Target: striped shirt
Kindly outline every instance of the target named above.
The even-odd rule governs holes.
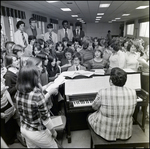
[[[89,116],[88,120],[95,133],[107,140],[114,141],[117,139],[128,139],[132,134],[132,122],[133,124],[132,116],[134,112],[137,100],[136,99],[136,94],[135,90],[124,87],[111,86],[110,88],[102,89],[99,91],[94,101],[92,107],[96,106],[98,110]]]
[[[43,121],[45,121],[49,119],[50,117],[50,115],[47,108],[44,95],[43,95],[39,89],[35,88],[34,91],[27,93],[24,94],[18,91],[17,92],[15,96],[16,98],[16,102],[18,111],[20,116],[21,126],[27,129],[27,130],[31,130],[36,131],[45,130],[46,128],[46,126],[44,126]]]

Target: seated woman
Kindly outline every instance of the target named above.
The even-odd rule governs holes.
[[[100,45],[100,41],[98,37],[94,37],[92,45],[92,46],[95,51],[95,48],[98,48]]]
[[[86,67],[85,67],[81,65],[81,61],[82,57],[81,58],[80,52],[79,54],[78,52],[74,54],[73,57],[73,65],[67,69],[69,70],[67,71],[75,71],[82,70],[86,70]]]
[[[133,115],[137,101],[136,94],[135,90],[125,87],[124,84],[126,83],[127,77],[127,73],[121,69],[116,67],[111,70],[109,83],[110,81],[110,87],[103,89],[99,90],[99,91],[92,105],[92,108],[97,111],[88,116],[88,122],[90,126],[94,131],[96,134],[109,141],[115,141],[118,139],[129,139],[132,135]]]
[[[48,63],[46,67],[48,74],[48,78],[49,82],[51,82],[55,80],[55,79],[59,76],[57,75],[61,73],[61,69],[60,66],[58,66],[56,57],[52,58],[54,59],[50,59],[49,58]]]
[[[88,70],[93,69],[103,69],[106,65],[107,63],[104,59],[103,61],[103,56],[102,47],[98,46],[100,47],[96,47],[95,50],[95,54],[94,52],[95,56],[95,57],[87,62],[87,66]],[[85,64],[84,65],[85,67]]]
[[[62,73],[63,71],[67,71],[70,66],[72,66],[72,62],[73,50],[69,48],[66,48],[64,51],[65,58],[62,59],[60,64],[61,68]]]
[[[135,71],[138,71],[139,65],[138,58],[140,57],[140,53],[138,52],[137,51],[137,50],[134,44],[133,43],[129,43],[127,47],[127,51],[125,55],[125,68],[129,68]]]

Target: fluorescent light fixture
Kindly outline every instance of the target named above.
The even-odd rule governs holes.
[[[121,16],[129,16],[131,14],[124,14]]]
[[[69,8],[61,8],[62,11],[71,11],[71,9]]]
[[[82,20],[82,18],[77,18],[77,20]]]
[[[113,20],[111,21],[115,21],[117,20]]]
[[[104,15],[104,13],[97,13],[97,15]]]
[[[108,23],[112,23],[112,21],[108,21]]]
[[[101,16],[97,16],[96,18],[103,18]]]
[[[150,7],[148,6],[140,6],[135,9],[144,9]]]
[[[97,20],[101,20],[99,19],[94,19]]]
[[[78,17],[78,15],[70,15],[73,17]]]
[[[99,21],[95,21],[95,23],[99,23]]]
[[[59,1],[46,1],[49,3],[54,3]]]
[[[122,19],[120,18],[114,18],[117,20],[118,19]]]
[[[100,4],[99,7],[102,8],[109,7],[111,5],[109,4]]]

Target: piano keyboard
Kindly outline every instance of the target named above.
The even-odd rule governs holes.
[[[73,101],[73,107],[81,107],[92,106],[93,101],[91,100],[75,100],[77,101]],[[144,100],[138,96],[137,97],[137,102],[140,102]]]

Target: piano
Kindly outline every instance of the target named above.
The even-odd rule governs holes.
[[[98,91],[102,88],[106,88],[110,86],[109,83],[109,75],[101,75],[99,76],[94,76],[89,78],[71,79],[67,79],[65,82],[65,111],[67,119],[67,125],[66,123],[67,128],[68,142],[69,144],[71,141],[71,130],[79,130],[88,129],[87,122],[87,118],[88,114],[95,112],[92,108],[92,104],[95,98]],[[127,76],[127,80],[125,86],[135,89],[137,94],[137,107],[134,114],[134,118],[136,122],[140,125],[143,130],[144,132],[144,130],[146,111],[148,103],[148,93],[145,91],[141,89],[141,74],[142,73],[139,72],[135,73],[128,73]],[[144,110],[143,109],[143,113],[142,124],[141,124],[137,121],[137,117],[138,109],[139,106],[142,106]]]

